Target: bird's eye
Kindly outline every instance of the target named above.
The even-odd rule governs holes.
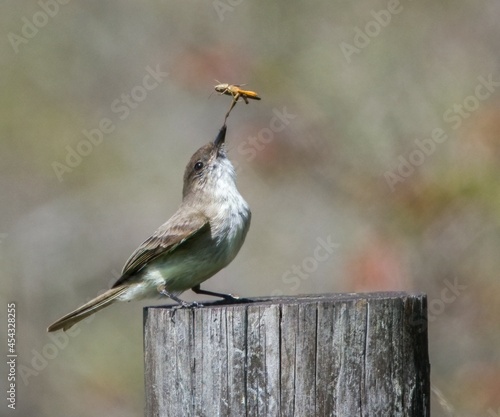
[[[201,170],[203,167],[204,166],[202,162],[200,161],[198,161],[194,166],[194,170],[197,171]]]

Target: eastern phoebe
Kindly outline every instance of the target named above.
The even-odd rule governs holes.
[[[49,332],[61,329],[66,330],[81,320],[116,301],[129,301],[152,297],[167,296],[184,307],[190,307],[198,304],[186,302],[177,297],[183,292],[191,288],[195,293],[221,297],[229,301],[235,301],[234,296],[202,290],[200,284],[228,265],[235,258],[243,243],[250,225],[251,213],[249,207],[238,191],[235,182],[235,171],[231,163],[227,158],[224,146],[226,127],[225,123],[215,140],[200,148],[191,158],[185,170],[182,202],[176,213],[136,250],[125,264],[121,276],[111,289],[58,320],[47,328]]]

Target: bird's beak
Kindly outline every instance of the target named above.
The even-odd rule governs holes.
[[[227,126],[224,124],[220,130],[217,136],[214,141],[214,145],[218,147],[219,148],[224,144],[225,140]]]

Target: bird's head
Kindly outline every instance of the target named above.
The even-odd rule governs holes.
[[[227,157],[224,146],[225,142],[226,128],[224,124],[214,141],[209,143],[197,150],[191,158],[185,170],[184,177],[183,198],[193,194],[201,196],[209,194],[211,195],[223,193],[225,187],[235,187],[235,171],[233,166]]]

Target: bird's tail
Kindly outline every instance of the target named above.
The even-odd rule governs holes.
[[[111,289],[83,305],[74,311],[64,316],[52,324],[47,329],[48,333],[62,329],[65,331],[73,326],[73,325],[87,317],[102,309],[116,301],[118,297],[124,293],[128,289],[128,285],[123,285]]]

